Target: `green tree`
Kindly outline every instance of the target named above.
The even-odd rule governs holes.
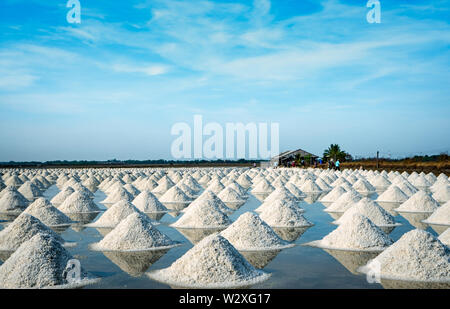
[[[333,158],[334,161],[338,160],[343,161],[350,156],[351,158],[351,156],[341,149],[339,145],[337,144],[331,144],[328,148],[324,150],[323,156],[325,159],[329,158],[327,159]]]

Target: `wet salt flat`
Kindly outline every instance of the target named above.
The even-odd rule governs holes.
[[[245,252],[244,256],[255,266],[265,266],[262,270],[271,273],[271,277],[264,282],[251,287],[255,288],[348,288],[381,289],[383,285],[376,283],[368,283],[366,276],[355,272],[355,264],[362,266],[368,260],[363,255],[355,253],[347,253],[343,251],[326,251],[322,249],[300,245],[311,241],[321,239],[337,227],[330,223],[335,220],[327,213],[323,211],[325,207],[319,201],[300,201],[299,206],[305,209],[304,216],[315,225],[309,228],[299,228],[289,231],[278,231],[283,238],[291,240],[304,231],[294,242],[297,246],[279,251],[265,252]],[[110,252],[104,253],[90,250],[87,245],[100,241],[103,237],[101,229],[91,228],[70,227],[60,234],[65,240],[77,242],[77,246],[67,249],[75,258],[79,259],[83,268],[92,274],[102,278],[100,282],[85,288],[148,288],[153,289],[170,288],[168,285],[151,280],[143,272],[168,267],[190,249],[193,245],[190,240],[198,241],[207,234],[207,230],[203,235],[195,230],[178,230],[168,226],[179,218],[182,214],[167,213],[157,220],[161,223],[157,228],[172,239],[184,243],[180,246],[151,256],[144,254],[137,255],[139,262],[136,262],[136,255]],[[230,219],[234,221],[242,214],[248,211],[252,211],[262,203],[251,194],[245,204],[230,215]],[[399,239],[403,234],[415,228],[403,217],[398,215],[394,218],[402,225],[395,228],[390,234],[394,241]],[[101,209],[107,209],[101,202],[107,196],[99,189],[95,194],[94,201]],[[54,185],[44,192],[44,196],[49,200],[59,192],[58,188]],[[437,235],[433,228],[425,226],[427,231]],[[376,193],[371,196],[372,200],[377,197]]]

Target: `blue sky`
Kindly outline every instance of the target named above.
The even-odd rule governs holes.
[[[175,137],[170,135],[172,124],[181,121],[192,123],[194,114],[202,114],[204,122],[280,122],[280,150],[300,148],[319,154],[331,143],[337,143],[351,154],[360,156],[373,155],[379,149],[384,156],[435,153],[450,150],[450,67],[450,1],[381,1],[381,24],[370,24],[365,20],[368,9],[364,0],[341,1],[333,0],[316,1],[300,0],[197,1],[147,0],[116,1],[104,0],[81,0],[81,24],[68,24],[66,0],[1,0],[0,8],[0,161],[93,159],[171,159],[170,146]]]

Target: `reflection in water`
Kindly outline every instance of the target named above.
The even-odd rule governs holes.
[[[268,265],[281,251],[282,250],[272,250],[268,251],[240,251],[240,252],[249,263],[251,264],[256,268],[261,269]]]
[[[342,212],[327,212],[334,220],[338,220],[344,213]]]
[[[410,224],[418,229],[426,230],[428,226],[428,225],[420,221],[424,220],[430,216],[430,213],[414,213],[400,212],[400,215],[406,219]]]
[[[310,227],[306,227],[288,228],[280,228],[274,227],[272,228],[279,237],[286,241],[291,242],[295,241],[296,240],[307,231]]]
[[[388,234],[392,233],[392,231],[397,227],[395,226],[378,226],[384,233]]]
[[[159,221],[167,212],[160,212],[154,213],[156,212],[150,213],[146,212],[145,214],[151,219],[155,221]]]
[[[258,200],[261,202],[265,202],[263,201],[272,193],[254,193],[253,196]]]
[[[405,281],[395,280],[385,279],[381,279],[381,285],[386,289],[450,289],[450,282],[446,283],[425,282],[413,281]]]
[[[4,262],[5,261],[15,252],[13,251],[0,251],[0,260]]]
[[[165,250],[160,250],[137,252],[123,252],[103,251],[102,253],[122,270],[132,276],[137,277],[141,276],[151,265],[157,261],[171,249],[163,249]]]
[[[98,212],[94,212],[92,213],[66,213],[66,214],[72,221],[76,221],[77,223],[72,225],[71,227],[74,231],[79,232],[83,231],[86,227],[84,227],[84,224],[86,224],[90,223],[97,217],[99,213]]]
[[[241,206],[245,204],[245,200],[244,202],[225,202],[225,205],[231,209],[234,210],[238,210]]]
[[[369,260],[373,259],[381,253],[379,252],[373,252],[351,251],[340,250],[326,249],[322,249],[329,254],[345,267],[349,271],[353,274],[357,275],[361,274],[357,270],[358,268],[367,264]]]
[[[171,211],[168,213],[174,217],[176,217],[180,212],[181,211],[189,205],[186,203],[163,203],[164,206],[169,210]]]
[[[398,214],[394,209],[398,208],[401,204],[401,203],[383,202],[379,202],[377,201],[378,204],[387,211],[390,215],[394,216],[394,217],[398,215]]]
[[[194,245],[201,241],[204,238],[216,232],[220,232],[226,228],[214,229],[196,229],[176,228],[180,233]]]
[[[115,228],[96,228],[97,231],[104,237]]]
[[[55,226],[51,227],[50,225],[50,228],[54,231],[59,234],[61,234],[65,231],[70,227],[70,224],[66,224],[68,225]]]
[[[19,213],[0,213],[0,220],[3,221],[13,221],[21,214]]]
[[[306,198],[305,196],[304,201],[308,204],[312,204],[314,203],[328,192],[322,192],[320,193],[306,193]]]
[[[433,224],[429,224],[430,227],[440,235],[441,234],[447,230],[450,226],[448,225]]]

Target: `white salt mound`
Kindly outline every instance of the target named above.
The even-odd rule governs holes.
[[[429,194],[422,190],[420,190],[411,197],[405,202],[401,204],[398,208],[394,209],[395,211],[400,212],[405,212],[426,213],[431,213],[435,211],[439,207],[439,203],[432,198]]]
[[[354,190],[350,190],[342,195],[326,209],[323,211],[328,212],[344,212],[351,207],[356,203],[362,199],[362,197],[359,193]]]
[[[389,188],[380,195],[378,197],[376,200],[380,202],[393,203],[402,203],[408,200],[409,197],[397,186],[392,184]]]
[[[148,190],[143,190],[132,202],[132,204],[138,208],[141,211],[145,213],[157,213],[166,212],[168,211],[166,207]]]
[[[437,189],[433,194],[432,197],[437,201],[441,203],[444,203],[450,200],[450,185],[445,185],[447,186],[442,186]]]
[[[259,207],[254,210],[256,212],[261,213],[268,209],[276,208],[285,206],[288,207],[297,207],[299,212],[304,212],[304,209],[303,209],[296,204],[298,203],[288,199],[278,199],[276,200],[272,200],[262,203]]]
[[[94,222],[85,225],[86,227],[107,228],[113,228],[117,226],[122,220],[126,218],[133,213],[137,213],[145,215],[129,202],[124,200],[122,200],[112,205],[108,210],[107,210]]]
[[[441,234],[438,238],[442,243],[450,247],[450,228],[449,228]]]
[[[20,186],[18,190],[24,197],[30,201],[32,201],[38,197],[42,195],[42,193],[38,187],[30,181],[26,181],[25,183]]]
[[[423,222],[429,224],[445,225],[449,225],[450,227],[450,201],[449,201],[435,210],[427,219],[422,221]]]
[[[188,251],[168,268],[154,271],[147,273],[150,278],[173,286],[197,288],[228,288],[248,286],[267,280],[271,275],[259,270],[255,269],[225,238],[217,234],[212,234],[201,241]]]
[[[21,212],[28,206],[29,202],[26,198],[13,187],[8,187],[3,191],[7,190],[6,191],[0,199],[0,212],[5,213],[19,213]]]
[[[231,221],[228,216],[219,209],[214,201],[205,199],[201,199],[193,202],[179,219],[175,223],[171,224],[172,227],[183,228],[222,228],[227,226],[231,224]]]
[[[263,179],[260,181],[253,187],[252,192],[257,194],[258,193],[266,193],[274,191],[276,189],[265,179]]]
[[[17,249],[22,243],[32,238],[35,234],[42,233],[52,235],[56,239],[62,243],[65,241],[57,234],[38,219],[26,213],[22,213],[12,222],[0,232],[0,251],[13,251]]]
[[[122,221],[98,243],[92,245],[90,249],[102,251],[140,251],[168,249],[176,245],[170,238],[159,231],[154,227],[151,221],[147,216],[137,213],[132,213]]]
[[[213,201],[216,206],[223,212],[226,213],[230,213],[234,211],[231,208],[227,207],[225,203],[220,199],[217,196],[214,192],[209,189],[206,189],[195,201],[182,211],[184,211],[184,212],[188,209],[196,202],[200,200],[206,199],[207,200]]]
[[[102,201],[101,202],[101,203],[106,204],[113,204],[119,201],[124,200],[131,202],[134,198],[135,197],[124,188],[123,187],[119,187],[107,196],[107,198]]]
[[[385,249],[393,243],[393,240],[371,221],[366,217],[360,214],[356,213],[340,224],[337,228],[327,235],[321,240],[308,243],[309,245],[327,249],[345,250],[354,251],[381,251]]]
[[[347,210],[339,219],[333,222],[338,225],[348,221],[350,217],[357,213],[365,216],[372,221],[375,225],[383,227],[396,226],[400,224],[396,223],[394,217],[391,215],[379,205],[374,201],[367,198],[363,198],[352,207]]]
[[[75,191],[72,187],[68,186],[61,191],[53,197],[50,201],[53,205],[59,205],[63,203],[67,197],[69,197]]]
[[[321,198],[318,200],[321,202],[327,203],[331,203],[335,201],[342,195],[347,192],[342,186],[338,186],[334,188],[331,191]]]
[[[294,246],[283,240],[272,230],[272,228],[257,215],[251,212],[247,212],[243,214],[232,224],[228,228],[221,232],[221,235],[227,239],[235,248],[241,251],[254,251],[273,250],[282,249]]]
[[[225,187],[217,196],[225,203],[242,203],[246,201],[240,196],[238,192],[237,192],[233,189],[229,187]]]
[[[92,213],[101,211],[99,207],[87,196],[79,191],[75,191],[75,192],[65,199],[63,203],[57,208],[64,213]]]
[[[188,197],[177,185],[173,186],[162,195],[159,200],[163,203],[190,203],[192,200],[192,198]]]
[[[38,219],[44,224],[50,227],[65,226],[69,225],[74,222],[62,212],[56,208],[46,199],[41,197],[37,199],[24,210],[24,212],[33,216]]]
[[[270,226],[273,227],[285,228],[288,227],[292,228],[295,227],[308,227],[314,225],[306,219],[302,214],[304,211],[295,205],[287,203],[280,203],[274,202],[272,207],[265,210],[260,214],[260,218]]]
[[[450,249],[430,233],[417,229],[406,233],[397,241],[365,266],[359,269],[363,273],[371,270],[379,269],[381,278],[397,280],[412,281],[443,282],[450,282]]]
[[[73,287],[82,286],[99,281],[93,277],[81,268],[80,275],[80,281],[75,284],[70,284],[65,276],[67,273],[66,268],[69,260],[74,259],[67,250],[63,248],[58,239],[50,235],[38,233],[21,245],[0,267],[0,287],[9,289],[24,288]]]

